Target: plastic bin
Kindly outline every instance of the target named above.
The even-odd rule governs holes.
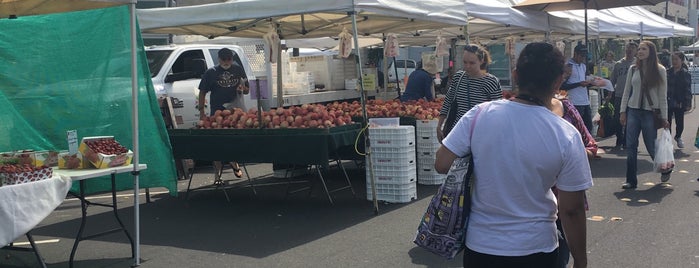
[[[370,144],[373,147],[415,147],[415,134],[413,126],[399,126],[397,127],[386,127],[368,128],[369,132]]]
[[[433,173],[419,173],[418,175],[418,179],[417,183],[423,185],[439,185],[443,183],[446,179],[447,175],[445,174],[439,174],[435,172]]]
[[[416,182],[417,176],[416,168],[412,167],[407,169],[404,168],[392,170],[388,170],[380,169],[380,167],[375,167],[373,172],[375,181],[375,183],[388,184],[403,184],[412,182]],[[366,180],[367,184],[370,184],[370,178],[371,174],[369,169],[367,165],[366,172]]]

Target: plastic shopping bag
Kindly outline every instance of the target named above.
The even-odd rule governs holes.
[[[654,169],[656,172],[663,173],[671,172],[675,165],[674,160],[673,144],[672,139],[672,135],[669,129],[662,129],[660,134],[657,138],[655,142],[655,148]]]

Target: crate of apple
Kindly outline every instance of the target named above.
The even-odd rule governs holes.
[[[84,137],[79,147],[79,151],[83,156],[88,161],[96,168],[105,168],[129,165],[132,159],[133,152],[120,144],[115,140],[113,136],[98,136],[94,137]]]
[[[3,185],[11,185],[24,183],[37,181],[46,179],[50,178],[53,174],[53,169],[45,165],[37,167],[33,165],[27,164],[4,164],[0,166],[0,179]]]

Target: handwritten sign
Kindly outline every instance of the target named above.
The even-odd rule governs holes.
[[[67,131],[67,139],[69,154],[73,155],[77,154],[78,150],[78,145],[79,147],[78,140],[77,131],[75,130],[71,130]]]

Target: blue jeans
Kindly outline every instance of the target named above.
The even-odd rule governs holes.
[[[657,136],[657,130],[654,125],[654,116],[652,111],[632,108],[628,108],[626,115],[626,137],[627,159],[626,182],[632,185],[637,185],[637,160],[639,141],[639,135],[642,134],[645,146],[652,159],[654,158],[655,148],[655,140]]]
[[[574,106],[579,113],[587,130],[592,133],[592,117],[591,106],[589,105],[574,105]]]

